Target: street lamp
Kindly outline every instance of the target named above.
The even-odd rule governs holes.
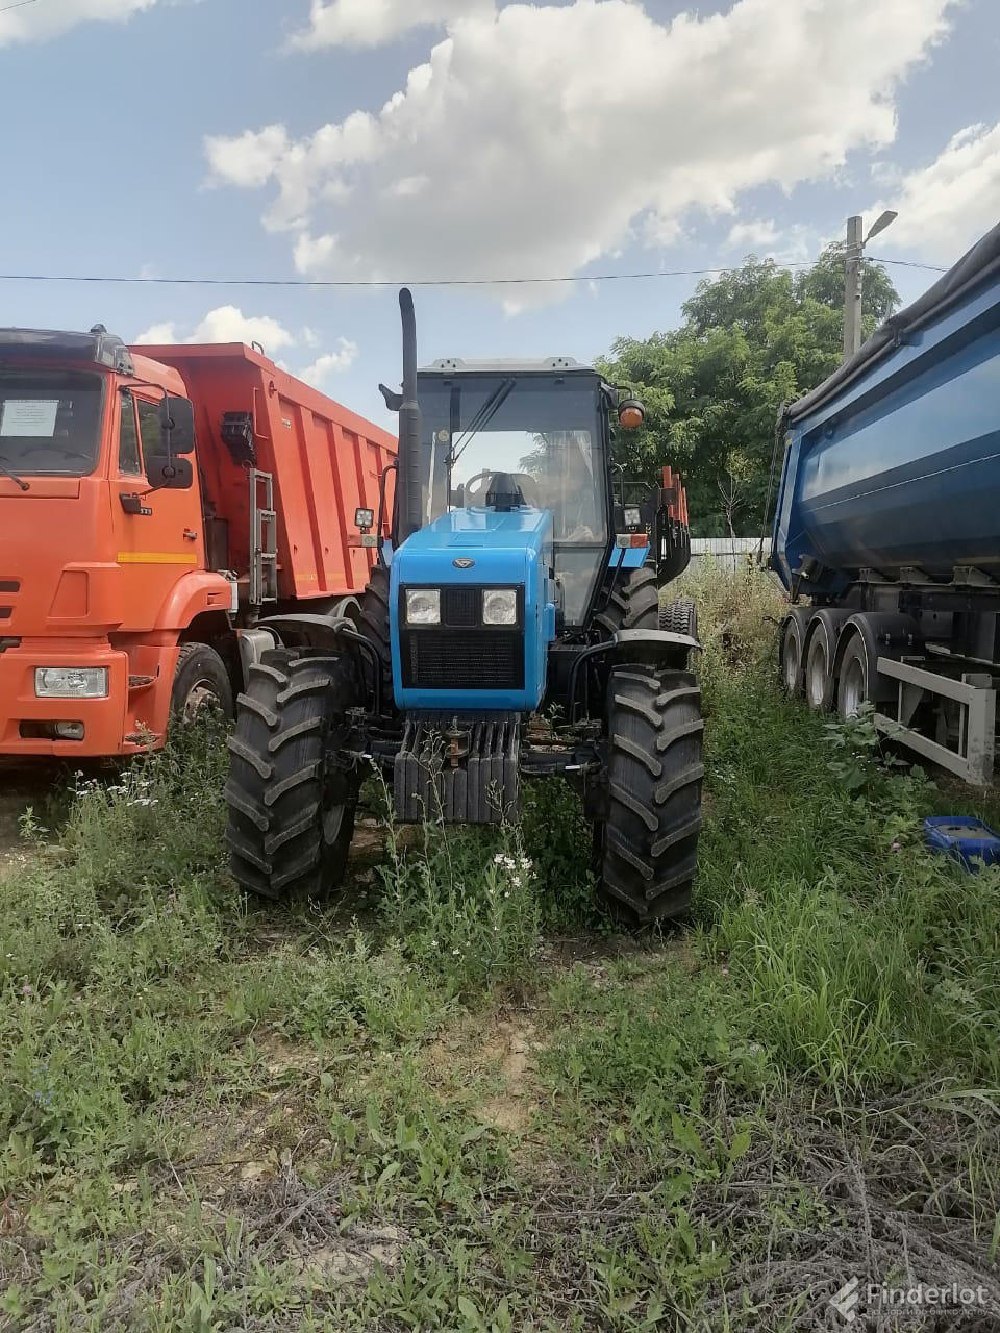
[[[861,216],[851,216],[847,222],[846,269],[844,334],[844,361],[848,360],[857,353],[861,345],[861,263],[865,247],[876,236],[888,228],[896,219],[898,215],[895,211],[885,210],[879,215],[866,236],[862,238],[863,220]]]

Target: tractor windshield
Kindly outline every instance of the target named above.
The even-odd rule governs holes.
[[[53,370],[0,366],[0,461],[15,474],[33,476],[84,476],[92,473],[97,463],[103,388],[101,376],[69,370]]]
[[[582,625],[606,556],[609,533],[607,474],[599,383],[596,377],[529,375],[465,375],[451,377],[424,376],[420,385],[424,457],[422,461],[422,512],[426,523],[451,508],[486,506],[490,501],[493,478],[504,477],[514,503],[550,510],[553,516],[555,573],[562,590],[566,624]]]

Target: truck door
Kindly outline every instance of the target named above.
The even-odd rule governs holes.
[[[112,467],[112,504],[117,563],[122,567],[125,595],[126,620],[122,627],[126,631],[141,631],[152,626],[167,596],[186,571],[203,568],[204,551],[197,471],[194,485],[187,490],[149,489],[144,463],[146,453],[155,453],[159,435],[159,397],[145,397],[141,390],[120,389],[118,411],[119,418],[117,475]]]

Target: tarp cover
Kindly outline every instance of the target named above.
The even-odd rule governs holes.
[[[902,341],[906,333],[925,324],[948,308],[972,289],[1000,274],[1000,222],[985,235],[945,274],[915,302],[886,321],[861,348],[855,356],[841,366],[822,384],[786,409],[783,420],[787,423],[801,419],[835,396]]]

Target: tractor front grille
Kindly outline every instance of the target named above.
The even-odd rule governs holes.
[[[525,683],[525,650],[523,634],[520,630],[491,629],[457,633],[453,630],[423,629],[403,634],[403,684],[412,688],[460,690],[523,690]]]

